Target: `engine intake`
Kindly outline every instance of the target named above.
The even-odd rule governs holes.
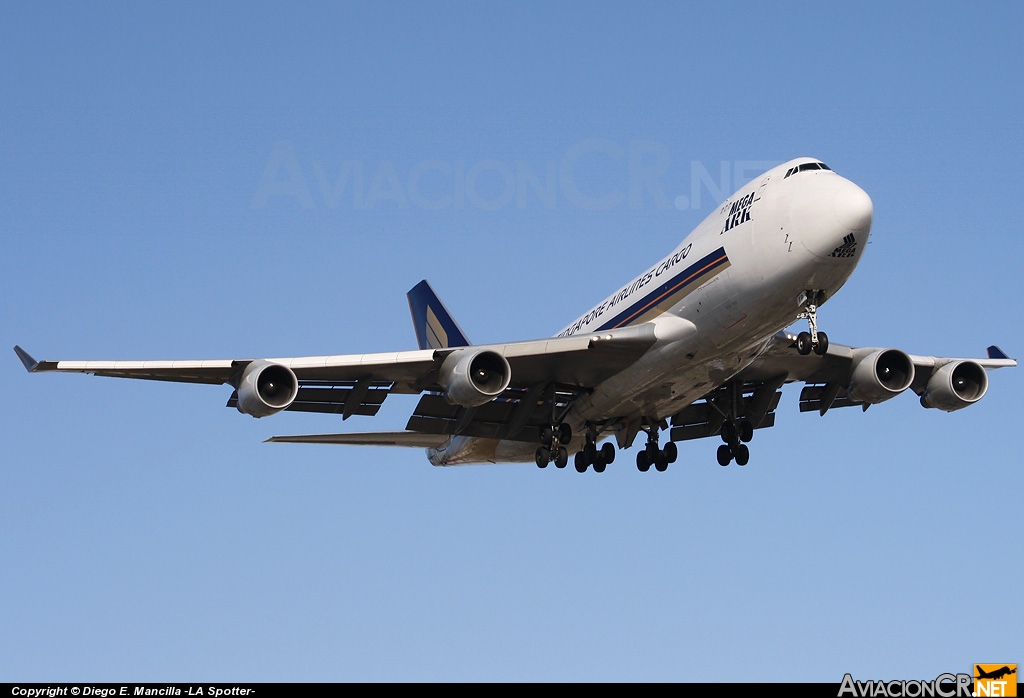
[[[988,387],[988,377],[984,368],[976,362],[967,360],[948,363],[943,366],[932,375],[921,398],[921,404],[927,408],[935,408],[950,412],[966,407],[978,401],[986,394]]]
[[[441,367],[439,381],[449,402],[465,407],[474,407],[487,403],[506,389],[511,379],[511,369],[505,357],[495,351],[463,349],[454,352],[447,357]]]
[[[876,404],[892,398],[906,390],[914,380],[915,372],[913,362],[907,354],[897,349],[877,349],[855,362],[851,376],[849,394],[850,398],[857,402],[872,404]]]
[[[261,360],[250,363],[243,373],[238,386],[237,408],[239,412],[259,418],[276,414],[291,405],[298,393],[298,381],[293,371],[289,367]]]

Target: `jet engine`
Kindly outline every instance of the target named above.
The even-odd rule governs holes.
[[[988,387],[988,378],[985,369],[974,361],[965,360],[948,363],[936,371],[931,377],[921,398],[921,405],[927,408],[936,408],[949,412],[964,408],[978,401],[986,394]]]
[[[855,360],[850,382],[849,397],[856,402],[877,404],[896,396],[908,388],[914,380],[915,372],[913,362],[907,354],[897,349],[879,349]]]
[[[287,408],[296,398],[298,391],[298,381],[293,371],[285,366],[260,360],[249,364],[243,372],[237,391],[237,408],[239,412],[259,418],[275,414]]]
[[[507,360],[499,353],[488,350],[459,349],[447,357],[441,367],[439,381],[445,392],[445,396],[450,403],[466,407],[473,407],[485,404],[503,392],[510,382],[511,370]]]

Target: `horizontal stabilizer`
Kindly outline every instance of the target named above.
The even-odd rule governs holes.
[[[269,438],[265,442],[359,445],[397,446],[420,448],[436,448],[445,445],[450,437],[443,435],[427,434],[405,431],[395,432],[374,432],[277,436]]]
[[[39,362],[34,359],[31,355],[19,346],[15,345],[14,350],[28,372],[34,372],[39,365]]]

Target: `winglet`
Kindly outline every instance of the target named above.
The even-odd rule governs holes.
[[[38,369],[40,362],[36,360],[27,352],[19,346],[14,347],[15,354],[16,353],[28,372],[34,372]]]
[[[992,345],[987,348],[987,352],[988,358],[993,359],[1006,359],[1010,358],[996,345]]]

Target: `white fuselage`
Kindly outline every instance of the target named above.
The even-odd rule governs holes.
[[[807,169],[820,161],[802,157],[772,169],[734,193],[687,236],[671,253],[562,330],[558,336],[599,334],[610,329],[653,322],[658,341],[638,362],[575,400],[565,419],[577,434],[585,424],[639,421],[642,417],[660,419],[673,414],[730,380],[756,358],[770,338],[799,318],[805,291],[823,291],[826,300],[842,287],[858,263],[866,245],[873,212],[869,196],[855,184],[827,169]],[[470,437],[453,437],[445,447],[427,451],[433,465],[533,460],[537,444]]]

